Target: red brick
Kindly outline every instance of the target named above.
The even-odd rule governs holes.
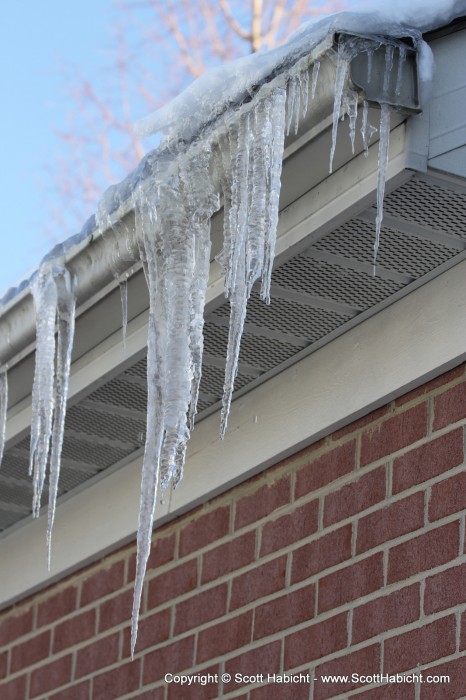
[[[47,598],[38,604],[37,621],[37,626],[40,627],[51,623],[58,619],[62,618],[76,610],[77,604],[77,587],[73,586],[68,586]]]
[[[461,564],[463,565],[448,569],[426,579],[426,583],[424,603],[424,607],[426,614],[431,614],[466,602],[466,564]]]
[[[357,700],[415,700],[416,687],[415,683],[405,683],[401,684],[386,684],[380,685],[370,690],[362,691],[351,696],[351,699],[357,698]]]
[[[246,686],[255,681],[240,683],[235,682],[235,675],[240,673],[243,677],[255,676],[260,673],[266,675],[280,672],[281,642],[275,641],[264,646],[253,649],[225,662],[225,671],[232,676],[232,681],[225,686],[226,692],[230,692],[241,685]]]
[[[171,683],[167,685],[167,700],[211,700],[219,697],[219,687],[220,667],[216,665],[198,672],[204,677],[205,684],[195,682],[190,685],[181,685],[178,683]],[[193,676],[198,675],[195,672]]]
[[[73,617],[56,626],[54,631],[53,646],[53,653],[57,653],[87,639],[95,634],[96,618],[96,610],[89,610],[89,611]]]
[[[5,678],[7,674],[8,666],[8,651],[4,651],[6,652],[0,653],[0,680]]]
[[[70,686],[49,697],[48,700],[90,700],[91,697],[90,692],[90,681],[84,681],[84,682]]]
[[[149,691],[143,691],[135,696],[133,697],[138,700],[165,700],[165,686],[159,687],[153,689]]]
[[[446,516],[466,509],[466,471],[459,474],[437,484],[432,487],[429,505],[429,520],[434,521]]]
[[[462,614],[460,622],[460,641],[459,650],[463,652],[466,648],[466,612]]]
[[[250,700],[309,700],[309,684],[305,682],[293,683],[287,681],[283,683],[267,683],[257,688],[250,691]]]
[[[30,698],[58,688],[63,685],[67,684],[71,679],[72,656],[68,655],[41,667],[32,672],[30,686]]]
[[[206,552],[203,556],[202,561],[202,583],[206,583],[247,565],[253,562],[255,557],[256,534],[255,530],[247,533]]]
[[[83,581],[80,602],[81,607],[105,596],[115,592],[122,588],[124,583],[124,561],[121,560],[106,568],[98,570]]]
[[[153,569],[157,569],[161,566],[174,560],[175,556],[176,538],[176,532],[166,536],[159,536],[155,535],[153,539],[150,555],[147,566],[148,570]]]
[[[16,612],[0,621],[0,642],[1,646],[5,646],[18,639],[22,636],[32,631],[33,619],[33,609],[31,606],[30,608]]]
[[[175,636],[187,630],[218,618],[222,617],[226,612],[228,589],[228,584],[224,583],[220,585],[202,592],[181,602],[176,605],[175,618]]]
[[[253,611],[247,611],[247,612],[208,628],[199,632],[199,636],[197,650],[197,664],[201,663],[215,657],[223,655],[247,645],[251,641],[252,633],[252,623]]]
[[[137,659],[94,677],[93,682],[93,691],[92,700],[112,700],[120,697],[135,690],[139,687],[140,671],[140,660]]]
[[[50,652],[50,646],[51,632],[49,630],[23,642],[16,646],[12,649],[11,666],[11,674],[32,665],[48,657]]]
[[[355,469],[356,442],[353,440],[343,444],[320,456],[313,459],[298,471],[296,475],[295,498],[299,498],[320,488],[328,484],[349,473]]]
[[[390,404],[387,404],[354,421],[340,429],[336,431],[332,434],[332,440],[336,441],[346,436],[351,433],[353,433],[383,417],[390,411]]]
[[[158,681],[164,677],[167,672],[175,674],[179,673],[191,667],[193,663],[194,647],[194,635],[183,638],[171,644],[162,646],[154,651],[146,654],[144,657],[143,676],[143,685]]]
[[[285,583],[286,561],[286,556],[282,556],[267,563],[257,567],[235,578],[232,583],[232,587],[230,609],[233,610],[249,603],[257,599],[275,592],[284,588]]]
[[[171,613],[171,607],[139,620],[138,634],[136,648],[137,651],[143,650],[167,640],[170,635]],[[128,639],[128,645],[123,648],[125,649],[129,648],[129,636]]]
[[[315,601],[315,586],[313,584],[292,592],[288,593],[272,600],[260,606],[256,609],[254,626],[254,640],[259,639],[294,626],[311,619],[314,615]]]
[[[466,418],[466,382],[462,382],[434,398],[434,416],[433,427],[435,431],[455,422]]]
[[[276,519],[268,522],[263,527],[262,534],[260,555],[262,556],[278,550],[309,536],[317,531],[318,527],[318,500],[314,500],[299,507],[294,508],[291,512]]]
[[[147,564],[147,572],[153,570],[157,570],[162,566],[174,560],[175,556],[176,536],[176,532],[166,536],[160,535],[154,536],[150,554]],[[134,551],[129,558],[128,563],[128,570],[126,580],[128,582],[134,582],[136,569],[136,554]]]
[[[291,582],[295,583],[310,577],[326,569],[343,562],[351,557],[352,525],[348,524],[321,537],[301,547],[293,552]]]
[[[318,606],[319,612],[325,612],[351,601],[369,594],[383,586],[383,556],[381,552],[370,557],[332,573],[320,579],[318,583]]]
[[[351,674],[356,673],[360,676],[372,675],[378,673],[380,669],[380,661],[381,651],[379,643],[370,646],[336,659],[327,662],[316,669],[315,676],[320,677],[326,675],[344,675],[348,676],[348,682],[320,683],[317,680],[314,685],[314,700],[321,700],[361,687],[361,683],[352,681]]]
[[[198,517],[190,522],[181,529],[180,534],[179,552],[181,557],[185,556],[225,536],[229,532],[230,526],[230,506],[223,506]]]
[[[416,668],[418,665],[422,665],[451,654],[455,652],[455,617],[451,615],[401,635],[385,640],[384,645],[384,673],[393,674]]]
[[[360,519],[357,526],[357,553],[361,553],[371,549],[385,542],[423,527],[424,521],[424,492],[418,492],[406,498],[395,502]]]
[[[459,540],[459,522],[451,522],[446,525],[409,540],[390,549],[388,564],[388,583],[392,583],[406,579],[413,575],[433,568],[456,558],[458,554]]]
[[[420,613],[420,583],[405,587],[390,594],[382,596],[363,605],[357,607],[353,610],[352,633],[352,643],[356,644],[388,630],[406,625],[419,619]]]
[[[411,444],[425,436],[427,432],[427,402],[424,402],[409,409],[390,417],[375,427],[367,429],[362,435],[361,448],[361,465],[365,465],[389,455]]]
[[[465,369],[465,365],[463,363],[457,367],[424,384],[421,386],[409,392],[395,401],[396,406],[404,405],[404,404],[428,393],[448,383],[453,381],[464,374]]]
[[[116,633],[100,639],[87,645],[87,646],[77,651],[75,678],[79,678],[86,675],[91,674],[114,663],[118,660],[119,650],[120,633]]]
[[[105,601],[100,605],[99,622],[99,631],[100,633],[127,621],[131,617],[133,598],[133,590],[128,590]]]
[[[352,482],[329,494],[325,497],[324,506],[324,526],[326,527],[362,511],[381,501],[385,498],[386,490],[386,482],[385,467],[383,466],[359,477],[356,481]]]
[[[26,681],[27,677],[26,675],[15,678],[15,679],[5,683],[0,683],[0,696],[2,700],[22,700],[23,698],[27,698],[26,689]]]
[[[195,589],[197,585],[198,569],[197,559],[192,559],[177,566],[151,580],[149,584],[148,599],[148,609],[154,608],[169,600],[177,598],[177,597]]]
[[[288,475],[269,484],[265,484],[252,493],[244,496],[239,499],[236,505],[235,522],[235,529],[239,529],[269,515],[276,510],[290,502],[290,489],[291,480],[289,475]]]
[[[435,682],[428,683],[427,681],[421,685],[421,700],[449,700],[466,697],[466,655],[454,660],[430,667],[422,672],[426,676],[450,676],[450,682],[446,683]]]
[[[347,613],[341,613],[285,637],[284,660],[284,670],[290,669],[326,656],[346,647],[347,643]]]
[[[423,483],[429,479],[453,468],[462,463],[463,459],[463,432],[461,428],[452,431],[395,459],[393,466],[393,493],[398,493],[415,485]]]

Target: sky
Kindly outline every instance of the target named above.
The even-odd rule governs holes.
[[[78,73],[90,75],[105,64],[106,52],[111,43],[112,0],[81,0],[77,2],[64,2],[60,0],[7,0],[2,6],[2,40],[0,44],[0,77],[2,92],[2,107],[0,111],[0,124],[2,164],[0,186],[1,210],[0,299],[9,287],[14,286],[36,269],[42,257],[64,236],[58,232],[44,234],[47,210],[42,191],[47,179],[47,164],[58,152],[60,145],[55,133],[64,123],[66,108],[64,96],[64,72],[75,68]]]

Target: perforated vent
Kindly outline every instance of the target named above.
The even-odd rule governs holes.
[[[410,180],[388,196],[384,203],[384,209],[387,214],[410,222],[414,222],[450,235],[455,234],[462,238],[466,238],[465,214],[466,210],[466,194],[455,191],[446,187],[440,187],[435,184],[431,184],[421,177],[417,177]]]
[[[321,346],[329,336],[342,332],[358,321],[359,314],[375,313],[397,293],[410,291],[413,283],[418,283],[440,265],[454,264],[463,247],[461,239],[466,239],[466,195],[423,177],[413,177],[385,199],[386,224],[383,228],[378,258],[378,277],[371,274],[374,236],[374,211],[372,207],[329,233],[302,252],[277,265],[272,277],[272,304],[265,305],[254,290],[249,303],[235,386],[235,397],[268,379],[296,358]],[[67,411],[60,494],[81,485],[98,473],[128,460],[141,450],[145,440],[146,388],[146,359],[142,358],[90,393]],[[228,333],[229,303],[225,302],[206,317],[204,360],[198,408],[197,422],[219,408],[223,390],[225,357]],[[30,513],[32,491],[28,472],[29,435],[6,452],[0,474],[0,529],[4,530]]]

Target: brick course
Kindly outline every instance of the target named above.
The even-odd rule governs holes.
[[[335,697],[362,700],[402,700],[457,699],[466,696],[466,579],[464,435],[466,420],[466,380],[464,364],[353,423],[156,531],[146,578],[135,659],[129,660],[130,624],[136,551],[133,543],[0,613],[0,700],[110,700],[114,698],[152,700],[234,698],[238,700],[322,700]],[[449,674],[450,683],[388,684],[353,681],[350,674],[392,673]],[[266,683],[266,673],[316,675],[317,681]],[[198,681],[188,688],[163,680],[166,672],[198,674]],[[209,672],[219,678],[204,685],[199,679]],[[347,680],[322,681],[323,675],[348,676]],[[229,684],[220,679],[225,672],[233,677]],[[237,673],[249,676],[245,681],[234,677]]]

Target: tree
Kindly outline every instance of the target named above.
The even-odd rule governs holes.
[[[54,185],[51,220],[61,239],[79,230],[83,222],[95,209],[97,202],[105,188],[120,180],[136,166],[146,150],[133,132],[133,122],[166,102],[209,68],[249,53],[270,48],[284,41],[304,20],[340,8],[340,0],[136,0],[118,5],[118,20],[115,24],[109,66],[105,73],[94,78],[67,76],[69,111],[67,127],[57,132],[61,143],[61,155],[52,166],[51,180]]]

